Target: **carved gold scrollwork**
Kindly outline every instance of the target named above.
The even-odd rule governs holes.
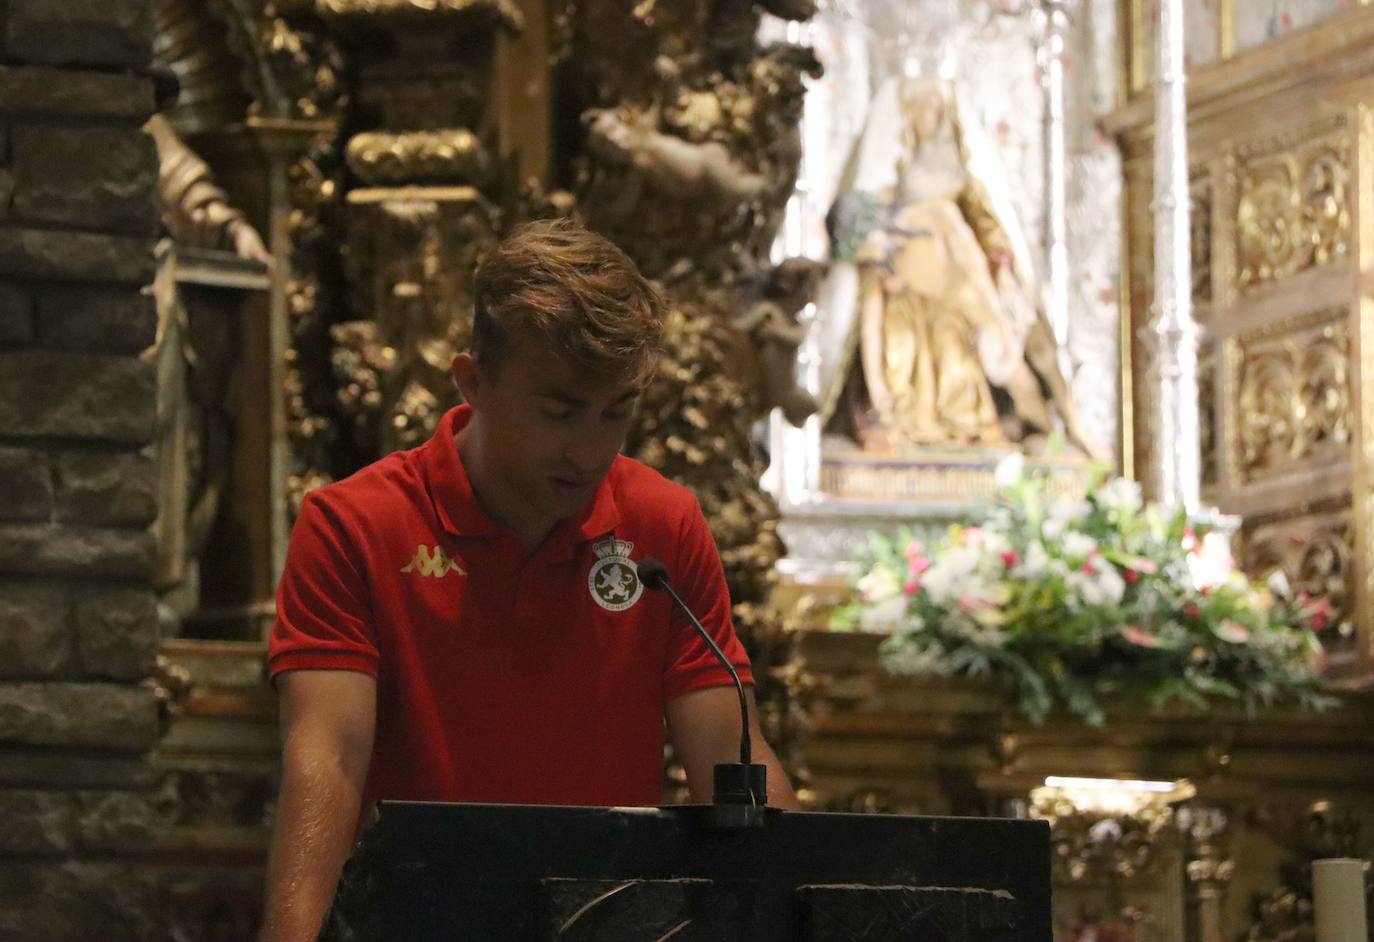
[[[1072,883],[1105,876],[1129,880],[1147,869],[1153,861],[1157,844],[1174,819],[1173,809],[1163,801],[1146,802],[1132,812],[1106,814],[1078,809],[1073,801],[1052,789],[1037,789],[1032,796],[1030,816],[1050,822],[1052,829],[1052,868],[1057,881]]]
[[[484,19],[512,31],[523,29],[524,18],[517,3],[512,0],[316,0],[316,8],[321,16],[335,18],[379,18],[433,20],[434,16],[469,17]]]
[[[1353,640],[1353,613],[1355,573],[1353,539],[1347,510],[1338,515],[1277,520],[1258,525],[1245,537],[1243,555],[1246,570],[1260,576],[1279,570],[1284,572],[1294,592],[1302,592],[1327,601],[1331,607],[1330,619],[1318,632],[1324,646],[1333,659],[1348,651]]]
[[[356,440],[374,455],[418,445],[429,437],[451,393],[450,362],[468,344],[472,306],[470,278],[477,256],[493,243],[492,208],[470,187],[416,187],[405,189],[359,189],[349,194],[350,224],[349,281],[353,288],[352,308],[359,319],[335,326],[333,361],[340,413],[353,421]]]
[[[1348,255],[1351,237],[1351,218],[1348,204],[1351,158],[1349,143],[1343,133],[1283,152],[1256,156],[1241,163],[1237,212],[1238,284],[1241,290],[1284,279],[1306,270],[1322,267]]]
[[[376,185],[428,182],[476,183],[486,176],[488,169],[487,153],[474,133],[464,128],[438,131],[399,133],[371,132],[358,134],[349,141],[346,151],[346,159],[349,169],[364,182]]]
[[[330,418],[333,387],[327,351],[329,346],[328,317],[337,302],[336,250],[330,242],[327,218],[339,196],[337,139],[332,130],[324,132],[288,167],[290,271],[285,290],[288,320],[292,343],[286,354],[287,429],[292,451],[292,465],[287,484],[287,496],[294,516],[307,492],[332,481],[330,454],[335,438]]]
[[[1314,462],[1344,456],[1350,447],[1352,428],[1351,396],[1349,377],[1349,340],[1343,312],[1331,311],[1243,339],[1239,370],[1239,429],[1240,462],[1246,481]]]

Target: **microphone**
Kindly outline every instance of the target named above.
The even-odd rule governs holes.
[[[641,584],[652,590],[666,592],[687,617],[714,655],[727,670],[737,689],[741,716],[740,762],[736,764],[723,763],[715,765],[712,822],[721,827],[736,828],[762,825],[766,802],[766,765],[753,763],[746,693],[735,668],[695,615],[672,587],[665,565],[656,558],[646,557],[635,564]]]

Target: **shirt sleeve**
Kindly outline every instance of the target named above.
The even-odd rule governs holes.
[[[268,670],[272,678],[285,671],[304,669],[331,669],[356,671],[377,677],[379,652],[361,555],[342,522],[326,503],[308,494],[291,534],[284,570],[277,592],[277,617],[269,637]]]
[[[680,552],[670,573],[676,589],[732,664],[745,685],[754,682],[749,658],[733,627],[729,594],[720,557],[700,508],[694,504],[683,525],[679,540]],[[668,702],[694,690],[733,684],[732,679],[684,614],[674,605],[664,675],[664,699]]]

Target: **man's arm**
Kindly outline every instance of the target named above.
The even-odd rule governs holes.
[[[267,873],[265,915],[259,942],[314,942],[334,895],[339,875],[352,846],[373,744],[377,688],[372,676],[345,670],[296,670],[278,675],[283,766]]]
[[[669,702],[665,709],[669,738],[684,767],[692,800],[698,803],[710,803],[712,799],[714,766],[723,763],[739,763],[740,724],[738,692],[734,686],[717,686],[689,692]],[[753,687],[746,686],[754,761],[767,765],[768,805],[789,810],[800,810],[800,805],[785,773],[772,750],[765,741],[759,725]]]

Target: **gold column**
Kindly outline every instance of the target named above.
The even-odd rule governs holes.
[[[1218,10],[1218,49],[1219,59],[1224,60],[1231,58],[1235,54],[1236,38],[1236,0],[1220,0]]]
[[[1352,228],[1356,291],[1352,300],[1350,332],[1353,375],[1352,406],[1354,421],[1352,501],[1356,574],[1354,612],[1358,635],[1357,675],[1367,679],[1374,673],[1374,627],[1369,623],[1374,616],[1374,108],[1366,101],[1352,107],[1355,164],[1352,176],[1356,183]]]

